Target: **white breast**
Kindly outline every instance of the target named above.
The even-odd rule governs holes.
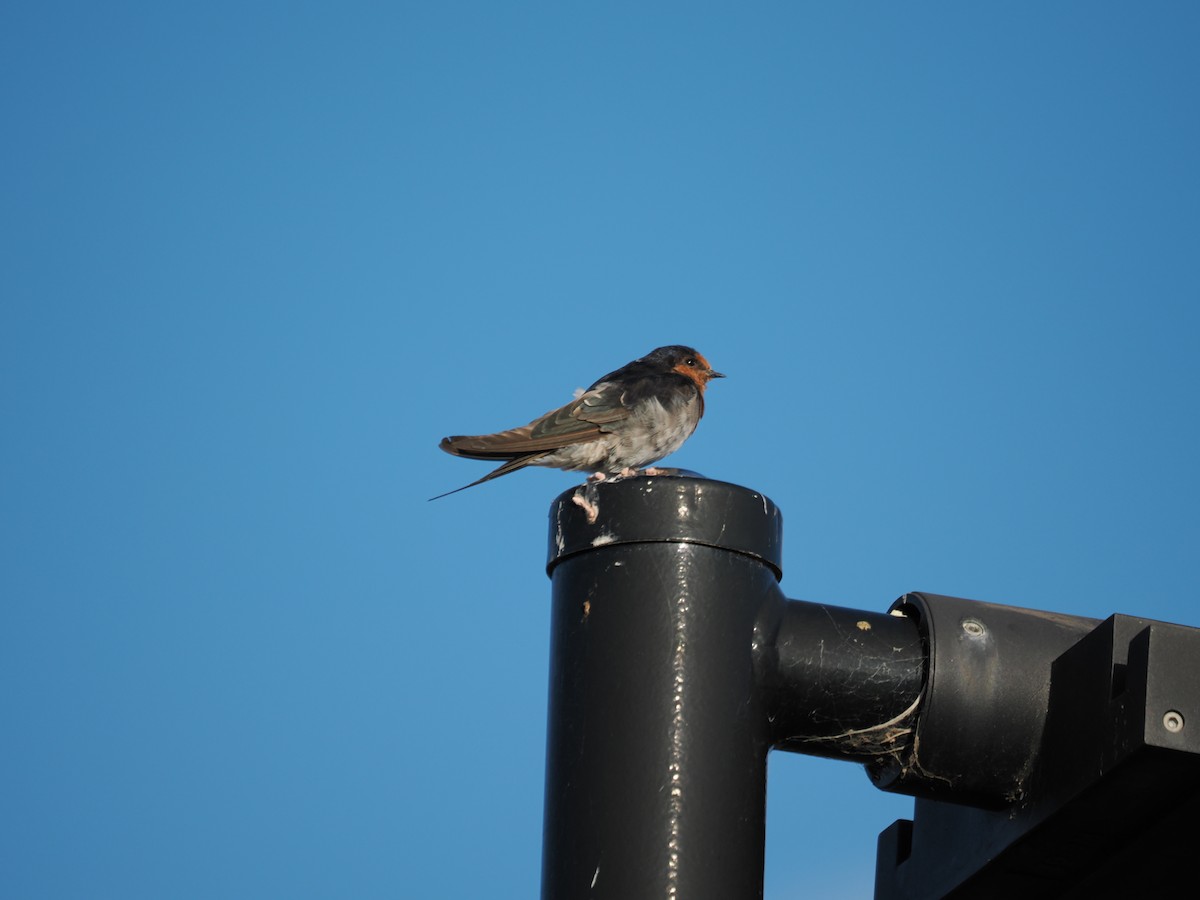
[[[698,395],[669,409],[656,399],[639,404],[637,413],[614,426],[618,430],[604,434],[596,440],[563,448],[537,461],[536,465],[560,468],[568,470],[615,473],[627,468],[640,468],[661,459],[678,449],[695,430],[700,418],[700,399]]]

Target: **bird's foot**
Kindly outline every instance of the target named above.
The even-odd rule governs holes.
[[[588,476],[587,483],[592,485],[607,481],[616,481],[627,478],[643,475],[652,476],[666,474],[668,470],[651,467],[640,469],[633,467],[626,467],[614,473],[596,472]]]

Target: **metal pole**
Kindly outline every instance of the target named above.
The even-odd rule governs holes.
[[[774,664],[766,668],[774,747],[784,750],[866,763],[873,767],[904,757],[912,742],[914,724],[925,680],[927,654],[917,623],[911,618],[792,600],[784,605],[778,630],[770,643]]]
[[[546,900],[577,898],[750,898],[762,895],[766,755],[771,746],[866,762],[895,758],[907,749],[926,666],[918,626],[908,619],[785,599],[779,588],[782,526],[780,512],[766,497],[739,486],[691,477],[655,476],[582,487],[559,496],[553,507],[548,571],[553,582],[551,662],[542,891]]]
[[[777,619],[783,599],[778,587],[781,522],[778,510],[763,496],[731,484],[658,475],[581,488],[561,495],[552,509],[550,564],[553,607],[542,892],[543,900],[670,898],[725,900],[758,897],[762,894],[766,760],[770,739],[764,694],[759,688],[763,619]]]

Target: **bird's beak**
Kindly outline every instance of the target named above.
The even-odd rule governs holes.
[[[708,379],[721,378],[727,377],[722,373],[717,372],[711,369],[709,369],[706,373]]]

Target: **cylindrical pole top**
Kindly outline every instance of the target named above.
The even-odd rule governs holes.
[[[782,577],[782,516],[777,506],[764,495],[737,485],[707,479],[688,471],[675,469],[654,476],[638,476],[582,485],[562,493],[550,508],[551,524],[547,569],[550,574],[558,563],[569,556],[614,544],[661,542],[699,544],[741,553],[758,559],[772,569],[777,580]]]

